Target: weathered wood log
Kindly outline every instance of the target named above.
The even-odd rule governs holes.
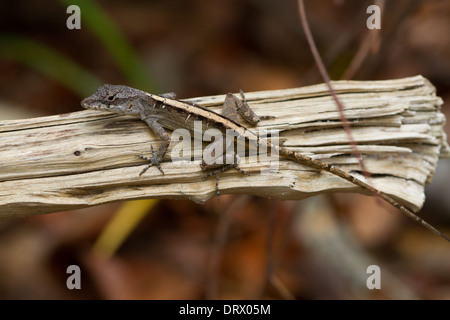
[[[148,198],[184,198],[203,202],[216,195],[214,177],[206,178],[198,163],[171,161],[170,154],[172,143],[162,165],[166,175],[151,167],[143,176],[138,175],[146,163],[135,155],[149,154],[151,144],[156,146],[160,143],[145,123],[136,118],[92,111],[82,111],[74,113],[29,119],[0,122],[0,219],[74,209],[113,201]],[[443,101],[436,96],[434,87],[422,75],[403,79],[382,81],[338,81],[333,83],[345,106],[345,112],[367,167],[371,174],[374,186],[414,209],[419,209],[424,203],[424,186],[431,182],[439,157],[449,157],[450,153],[443,127],[446,117],[439,111]],[[352,153],[346,133],[342,128],[336,107],[324,84],[300,88],[246,93],[247,100],[257,114],[275,117],[261,122],[255,129],[279,129],[280,141],[285,146],[326,162],[330,162],[362,179],[358,162]],[[299,199],[325,192],[365,192],[359,188],[331,174],[320,172],[288,160],[280,159],[278,171],[260,173],[268,164],[263,161],[242,163],[241,168],[251,174],[247,176],[233,170],[223,173],[219,183],[221,193],[243,193],[285,199]],[[186,99],[219,112],[225,95]]]

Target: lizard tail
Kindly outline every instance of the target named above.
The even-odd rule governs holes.
[[[334,166],[314,159],[286,148],[278,148],[279,154],[294,161],[313,167],[319,170],[323,170],[338,176],[353,184],[357,185],[366,190],[379,197],[400,210],[405,215],[428,229],[436,235],[450,242],[450,238],[449,238],[437,229],[423,219],[418,216],[410,209],[402,205],[385,193],[380,191],[369,184]]]

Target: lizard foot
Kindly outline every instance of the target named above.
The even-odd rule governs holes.
[[[151,158],[142,155],[138,155],[138,157],[147,160],[151,162],[140,172],[139,176],[140,176],[146,172],[150,167],[154,165],[155,166],[160,170],[163,175],[165,174],[160,165],[159,162],[158,158],[156,157],[156,153],[153,148],[153,146],[151,146],[152,156]]]
[[[219,183],[220,173],[221,173],[231,168],[234,168],[241,173],[246,174],[244,175],[250,176],[249,174],[240,168],[238,166],[235,162],[234,164],[230,164],[220,167],[213,171],[205,175],[205,178],[207,178],[215,174],[216,176],[216,183],[215,185],[218,203],[220,203],[220,196]]]

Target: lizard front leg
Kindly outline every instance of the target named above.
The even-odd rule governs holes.
[[[154,151],[153,146],[151,146],[152,154],[152,158],[141,155],[138,156],[141,158],[151,162],[143,169],[139,175],[140,176],[146,172],[150,167],[154,165],[160,170],[163,175],[164,173],[160,165],[161,161],[167,151],[171,141],[169,134],[165,130],[154,118],[149,117],[141,119],[146,122],[155,134],[161,139],[161,143],[157,152]]]

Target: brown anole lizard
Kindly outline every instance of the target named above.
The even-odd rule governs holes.
[[[295,162],[320,170],[326,171],[350,182],[376,195],[400,210],[404,214],[422,225],[434,233],[450,242],[450,239],[434,227],[418,216],[410,209],[400,204],[390,196],[380,191],[369,184],[334,166],[272,143],[260,137],[252,131],[237,122],[237,111],[251,124],[255,124],[261,120],[247,104],[241,91],[242,100],[230,93],[225,98],[222,115],[202,107],[177,100],[174,93],[159,95],[152,94],[126,86],[105,84],[98,89],[96,93],[82,101],[81,105],[85,108],[135,116],[146,122],[152,130],[162,141],[157,151],[152,150],[152,157],[138,156],[151,162],[141,171],[140,176],[151,166],[155,166],[164,174],[160,162],[168,149],[171,139],[165,128],[173,130],[181,128],[194,132],[194,121],[201,121],[209,127],[214,127],[223,132],[230,131],[237,137],[256,144],[261,148],[273,150],[278,154]],[[218,196],[218,178],[220,173],[232,167],[242,172],[239,168],[236,156],[226,158],[226,155],[218,155],[213,162],[202,161],[201,168],[205,170],[213,168],[217,176],[216,187]]]

